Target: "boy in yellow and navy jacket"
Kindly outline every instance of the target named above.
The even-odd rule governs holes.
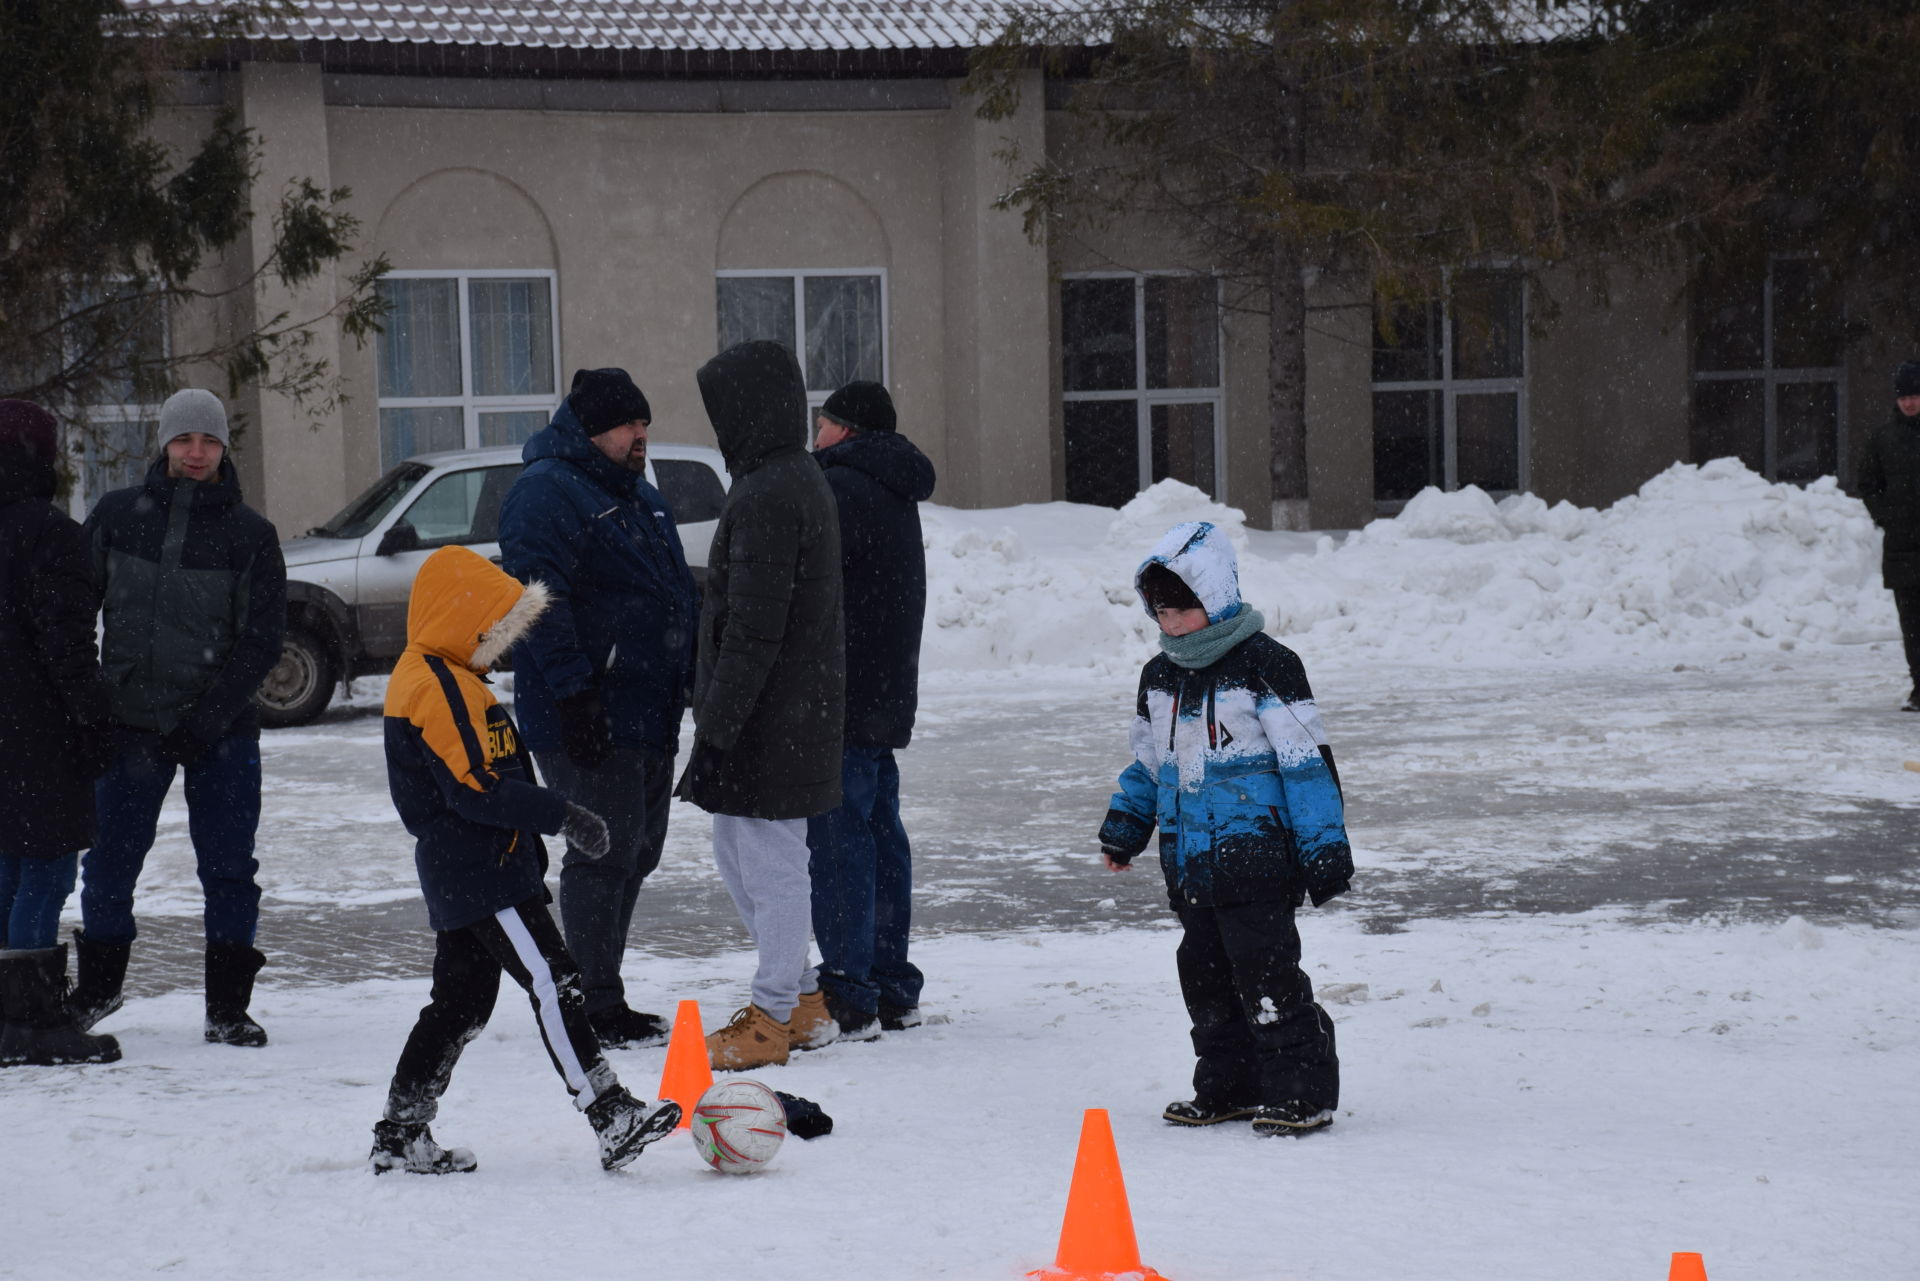
[[[579,974],[547,907],[546,854],[540,835],[564,832],[577,849],[606,853],[609,835],[601,818],[537,784],[508,712],[494,698],[484,676],[547,608],[547,590],[538,582],[524,586],[469,549],[452,545],[432,553],[416,577],[409,606],[408,645],[391,676],[385,706],[385,741],[390,791],[401,820],[416,840],[416,864],[436,940],[433,989],[401,1054],[369,1159],[372,1170],[433,1174],[470,1171],[477,1166],[471,1151],[439,1147],[428,1129],[462,1050],[486,1026],[504,969],[528,993],[550,1058],[598,1136],[602,1166],[610,1171],[631,1162],[647,1144],[675,1129],[681,1111],[675,1102],[641,1103],[620,1086],[586,1018]]]

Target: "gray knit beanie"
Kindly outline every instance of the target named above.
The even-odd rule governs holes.
[[[230,436],[226,413],[220,400],[210,391],[189,388],[176,392],[163,403],[159,421],[159,438],[162,445],[184,434],[197,432],[218,439],[224,448],[230,448]]]

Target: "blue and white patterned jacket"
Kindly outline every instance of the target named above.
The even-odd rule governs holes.
[[[1254,634],[1207,668],[1188,670],[1162,653],[1147,664],[1141,676],[1131,742],[1135,760],[1121,775],[1099,840],[1119,861],[1144,849],[1156,825],[1160,832],[1160,859],[1171,899],[1201,907],[1309,896],[1316,906],[1349,888],[1352,864],[1338,779],[1311,690],[1298,655],[1263,633]],[[1203,602],[1211,623],[1232,617],[1240,605],[1233,552],[1224,535],[1208,524],[1176,526],[1140,568],[1159,562],[1179,575]]]

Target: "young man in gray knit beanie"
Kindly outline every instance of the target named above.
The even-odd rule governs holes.
[[[168,398],[160,414],[161,451],[139,484],[101,496],[85,523],[104,594],[103,666],[128,674],[112,688],[112,711],[119,751],[95,786],[98,835],[82,861],[82,930],[76,934],[80,978],[67,1003],[85,1028],[119,1007],[136,925],[133,911],[135,887],[175,774],[184,771],[190,833],[206,904],[206,1041],[237,1046],[264,1046],[267,1033],[248,1015],[255,975],[266,958],[254,947],[260,899],[255,844],[261,802],[260,719],[253,695],[281,655],[285,620],[285,572],[276,529],[242,500],[238,476],[226,457],[230,433],[224,408],[214,394],[190,388]]]

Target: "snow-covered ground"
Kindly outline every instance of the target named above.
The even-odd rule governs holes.
[[[1011,1278],[1052,1261],[1083,1108],[1110,1109],[1144,1260],[1176,1281],[1663,1277],[1670,1251],[1700,1250],[1715,1281],[1913,1275],[1920,1127],[1910,1097],[1920,1036],[1920,877],[1911,853],[1920,717],[1902,717],[1897,635],[1865,513],[1829,486],[1775,487],[1726,463],[1673,469],[1607,512],[1436,493],[1342,541],[1252,531],[1193,491],[1163,484],[1120,513],[1057,503],[984,513],[928,508],[930,600],[923,724],[902,760],[934,1027],[807,1055],[760,1078],[821,1102],[839,1123],[832,1138],[789,1145],[760,1177],[712,1175],[676,1135],[621,1175],[603,1175],[514,993],[464,1060],[435,1131],[478,1152],[478,1174],[440,1180],[369,1177],[360,1163],[392,1063],[426,988],[407,842],[384,799],[375,681],[313,728],[267,735],[263,946],[278,955],[255,1004],[274,1041],[259,1053],[201,1045],[190,939],[199,899],[176,795],[142,886],[144,997],[108,1022],[128,1056],[110,1068],[0,1072],[0,1128],[9,1160],[0,1277],[164,1271],[207,1277],[469,1275]],[[1162,1126],[1159,1107],[1186,1094],[1190,1062],[1157,873],[1099,871],[1088,840],[1123,756],[1134,671],[1153,648],[1130,569],[1167,524],[1200,514],[1225,522],[1242,544],[1245,594],[1306,661],[1339,753],[1360,870],[1353,895],[1302,917],[1308,966],[1339,1025],[1346,1097],[1334,1130],[1298,1142]],[[626,968],[637,1005],[698,998],[711,1028],[742,999],[752,962],[708,861],[701,815],[677,809],[664,867],[649,887]],[[615,1056],[629,1086],[651,1092],[664,1058],[659,1049]]]
[[[1333,1130],[1301,1140],[1257,1139],[1240,1126],[1177,1132],[1157,1120],[1165,1101],[1186,1096],[1190,1062],[1172,970],[1173,929],[942,936],[919,948],[949,1023],[810,1054],[758,1078],[822,1102],[837,1120],[832,1137],[788,1143],[763,1175],[732,1179],[706,1170],[685,1138],[671,1135],[618,1176],[599,1172],[591,1135],[550,1072],[524,1003],[510,991],[461,1065],[435,1133],[476,1150],[477,1173],[434,1180],[366,1174],[363,1149],[425,980],[268,990],[257,1004],[274,1044],[256,1054],[200,1044],[195,992],[140,1001],[113,1021],[129,1057],[111,1069],[6,1071],[0,1094],[8,1143],[4,1272],[26,1278],[164,1272],[199,1278],[454,1276],[470,1278],[1012,1278],[1052,1262],[1084,1107],[1110,1109],[1143,1260],[1176,1281],[1478,1281],[1483,1277],[1661,1281],[1672,1250],[1702,1251],[1715,1281],[1912,1276],[1917,1133],[1912,1100],[1920,949],[1912,932],[1783,925],[1639,927],[1598,915],[1413,923],[1404,934],[1367,934],[1346,917],[1307,920],[1310,971],[1336,1001],[1346,1100]],[[650,987],[700,999],[709,1027],[739,1001],[747,957],[636,960]],[[657,1085],[663,1050],[615,1055],[629,1085]]]

